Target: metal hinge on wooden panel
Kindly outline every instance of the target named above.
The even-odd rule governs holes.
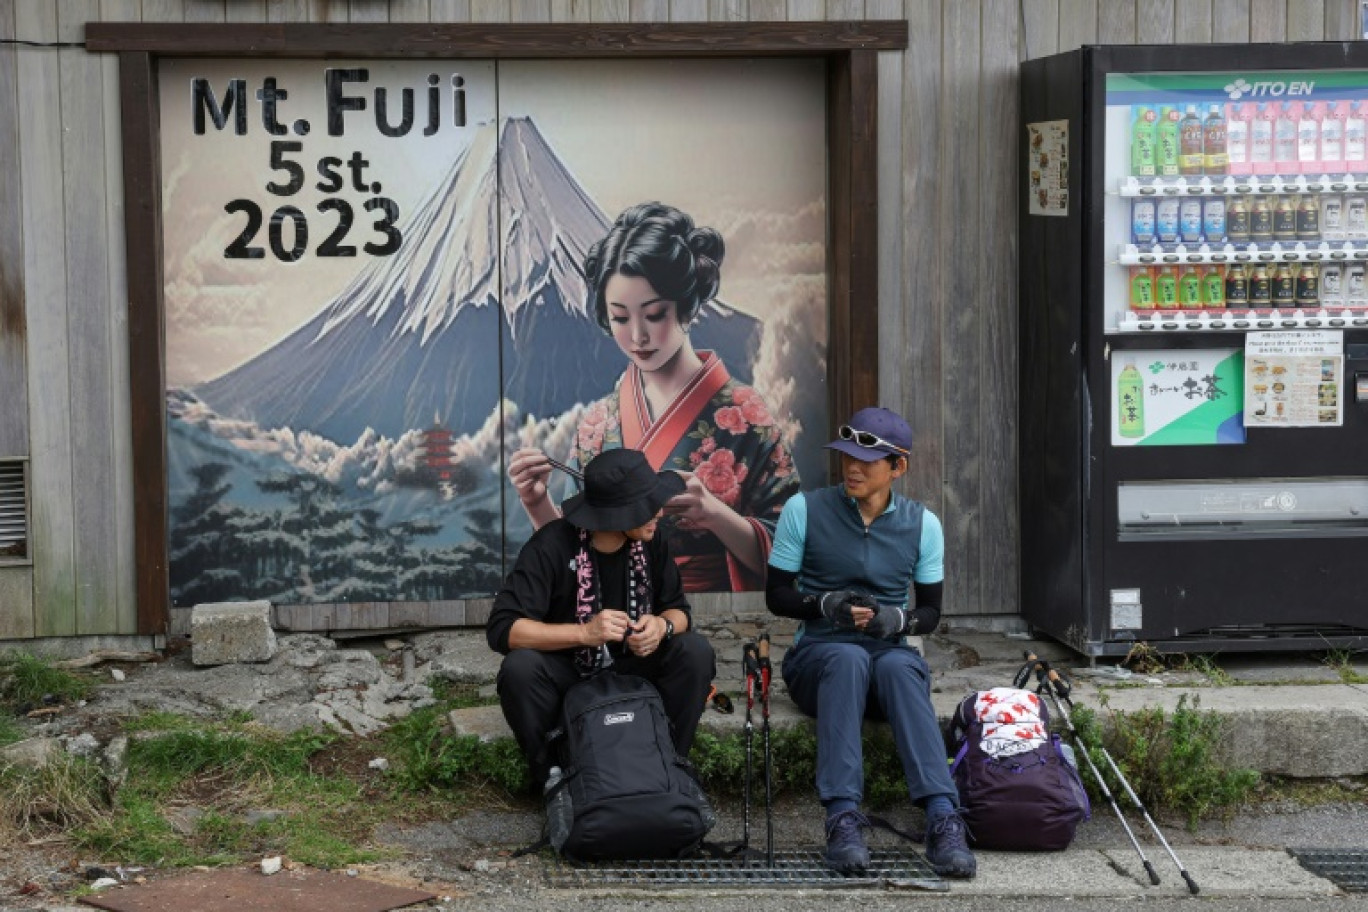
[[[26,462],[19,460],[0,460],[0,563],[13,560],[27,561],[29,557],[28,544],[29,527],[26,476]]]

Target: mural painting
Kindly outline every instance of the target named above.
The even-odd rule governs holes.
[[[262,597],[280,603],[434,600],[490,595],[537,520],[515,486],[519,453],[543,453],[573,469],[602,447],[627,444],[644,448],[661,467],[689,472],[694,497],[671,510],[691,590],[753,588],[778,508],[804,477],[819,478],[826,403],[825,153],[821,64],[808,61],[337,62],[165,60],[161,67],[171,585],[174,604]],[[636,324],[665,330],[674,370],[664,372],[620,328],[600,293],[619,271],[593,259],[614,245],[615,223],[633,212],[687,227],[681,242],[709,264],[705,293],[688,314],[658,303]],[[559,472],[537,479],[550,510],[571,488]],[[681,397],[656,380],[683,376],[695,386]]]

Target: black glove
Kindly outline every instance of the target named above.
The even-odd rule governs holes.
[[[853,590],[835,590],[822,593],[818,598],[818,603],[823,616],[840,629],[854,629],[854,622],[851,608],[858,606],[870,606],[867,597],[861,593]]]
[[[902,633],[908,628],[908,613],[898,606],[880,605],[875,615],[864,628],[864,633],[875,638],[888,638]]]

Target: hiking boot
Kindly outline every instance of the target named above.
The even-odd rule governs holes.
[[[932,819],[928,824],[925,855],[937,875],[950,877],[971,878],[976,875],[976,859],[967,844],[967,828],[958,814],[950,814]]]
[[[827,843],[824,858],[830,868],[845,875],[863,873],[870,863],[870,855],[866,845],[862,830],[870,825],[868,821],[859,811],[845,810],[826,819],[825,829]]]

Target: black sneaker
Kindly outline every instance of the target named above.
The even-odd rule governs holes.
[[[976,875],[976,859],[967,844],[967,828],[958,814],[948,814],[929,821],[926,837],[926,858],[938,875],[950,877],[971,878]]]
[[[844,874],[862,874],[870,864],[870,857],[862,831],[869,826],[868,820],[858,811],[846,810],[827,818],[825,826],[827,844],[824,858],[830,868]]]

